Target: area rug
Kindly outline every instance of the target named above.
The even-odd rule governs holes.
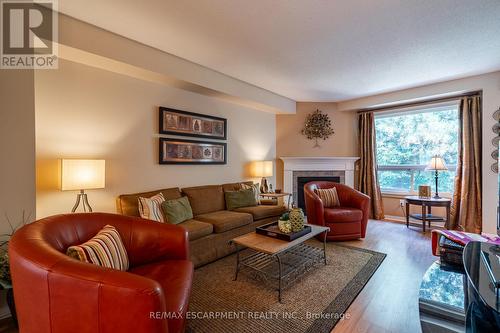
[[[194,274],[193,288],[188,316],[188,333],[231,333],[291,332],[329,333],[341,318],[349,319],[349,314],[346,310],[366,284],[385,258],[385,254],[369,250],[336,244],[327,243],[327,265],[319,264],[285,290],[282,295],[282,303],[278,302],[277,291],[261,281],[257,281],[243,271],[239,275],[237,281],[233,281],[236,257],[232,255],[197,269]],[[310,245],[321,247],[322,243],[311,239]]]

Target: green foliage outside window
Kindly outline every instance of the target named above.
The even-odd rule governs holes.
[[[421,111],[421,112],[410,111],[401,114],[377,116],[375,120],[376,134],[376,145],[377,161],[379,168],[379,183],[383,191],[406,192],[418,191],[418,185],[431,185],[434,192],[434,172],[423,170],[433,155],[440,154],[444,159],[450,171],[439,171],[439,192],[445,192],[452,193],[458,150],[458,111],[456,106],[450,106]]]

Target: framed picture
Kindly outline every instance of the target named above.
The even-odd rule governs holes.
[[[226,164],[227,160],[227,143],[188,140],[171,138],[159,138],[159,164]]]
[[[184,111],[161,107],[159,109],[159,128],[160,134],[166,134],[208,138],[226,140],[227,136],[227,120],[223,118]]]

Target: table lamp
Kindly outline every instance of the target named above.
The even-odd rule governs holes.
[[[262,177],[260,188],[261,193],[268,193],[269,189],[266,177],[272,177],[273,175],[273,162],[271,161],[253,161],[251,167],[251,176],[254,177]]]
[[[105,187],[105,160],[64,159],[63,159],[61,160],[61,190],[64,191],[78,190],[81,192],[77,196],[76,202],[72,209],[72,213],[76,211],[82,201],[82,203],[84,212],[92,212],[85,190],[92,189],[99,189]]]
[[[431,158],[431,160],[425,169],[431,171],[435,171],[435,194],[433,198],[437,199],[441,198],[438,193],[438,172],[448,170],[444,161],[443,158],[438,155],[436,155]]]

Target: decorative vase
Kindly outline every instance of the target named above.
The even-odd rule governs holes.
[[[293,232],[297,232],[301,231],[304,227],[304,223],[305,217],[303,212],[301,208],[294,208],[290,211],[289,215],[289,219],[291,226],[291,228]]]
[[[289,220],[281,220],[281,218],[278,222],[278,227],[281,232],[286,233],[291,233],[292,231],[292,229],[291,224]]]

